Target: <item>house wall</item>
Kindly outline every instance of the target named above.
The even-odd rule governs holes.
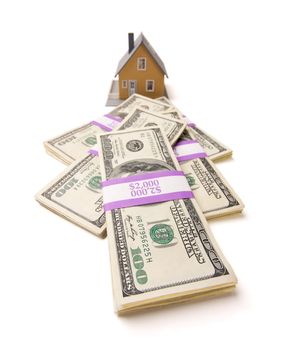
[[[129,96],[129,80],[137,80],[137,88],[136,93],[138,93],[151,98],[155,98],[160,97],[164,95],[164,74],[158,65],[147,50],[144,45],[140,45],[140,46],[132,56],[127,63],[119,73],[119,95],[120,99],[127,99]],[[147,64],[146,71],[141,71],[137,70],[137,58],[146,56]],[[146,92],[146,80],[155,80],[155,87],[154,92]],[[122,80],[127,80],[127,88],[122,88]]]

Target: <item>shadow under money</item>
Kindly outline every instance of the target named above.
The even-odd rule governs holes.
[[[190,300],[181,301],[174,303],[166,305],[139,310],[132,311],[128,313],[118,315],[121,319],[128,323],[128,325],[132,323],[136,324],[136,321],[142,321],[148,319],[152,319],[152,316],[157,317],[162,316],[162,320],[167,317],[173,318],[174,314],[187,312],[190,308],[190,312],[199,311],[204,308],[208,309],[212,305],[223,302],[224,306],[226,301],[230,301],[236,299],[240,296],[240,292],[234,287],[231,291],[223,292],[219,294],[208,296],[199,296],[194,299]]]

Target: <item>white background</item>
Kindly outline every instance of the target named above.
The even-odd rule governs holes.
[[[203,349],[287,348],[289,344],[289,187],[289,134],[290,52],[289,45],[290,23],[289,1],[279,1],[156,1],[14,1],[0,1],[0,107],[1,187],[0,290],[0,349],[95,349],[102,347],[142,349],[168,348]],[[246,204],[244,215],[212,221],[210,225],[223,251],[237,274],[239,281],[235,294],[196,303],[186,304],[121,318],[114,314],[113,308],[107,240],[101,240],[39,206],[34,200],[33,195],[65,167],[45,153],[42,142],[47,139],[101,115],[108,110],[104,107],[108,90],[119,60],[127,49],[127,35],[128,31],[143,32],[164,61],[170,78],[167,82],[171,99],[193,121],[233,149],[233,159],[218,164],[219,168]]]

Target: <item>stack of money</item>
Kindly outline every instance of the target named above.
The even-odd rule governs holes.
[[[202,146],[210,159],[214,161],[228,157],[232,154],[231,149],[223,144],[190,121],[165,97],[155,100],[136,94],[132,94],[129,98],[107,114],[85,124],[63,133],[44,142],[44,146],[48,154],[61,161],[66,164],[70,164],[74,161],[87,154],[88,150],[96,144],[97,135],[105,131],[110,131],[116,128],[119,122],[125,118],[137,108],[149,111],[155,114],[161,114],[172,118],[184,120],[188,124],[187,133],[191,138],[198,141]]]
[[[44,146],[47,153],[56,159],[62,162],[67,165],[78,159],[87,153],[88,150],[96,144],[96,135],[105,131],[110,131],[114,129],[121,119],[117,117],[113,117],[109,115],[105,115],[78,127],[68,131],[44,142]]]
[[[218,170],[204,149],[196,139],[188,126],[183,132],[177,144],[174,149],[175,150],[182,169],[187,177],[201,209],[208,219],[240,212],[243,210],[244,206],[241,200]],[[131,113],[125,115],[125,119],[121,124],[117,126],[115,130],[122,130],[130,127],[139,128],[137,127],[157,125],[166,131],[168,136],[167,129],[164,129],[165,123],[162,124],[157,121],[150,120],[154,114],[137,108],[134,110],[131,109]],[[190,146],[194,148],[195,144],[199,145],[200,152],[192,152],[190,147],[186,155],[178,155],[178,149]],[[172,138],[168,137],[169,141],[174,144]],[[167,112],[162,114],[168,117]],[[148,105],[147,109],[151,109],[149,103]],[[178,114],[182,115],[178,110]],[[177,120],[185,120],[184,118]],[[144,121],[143,125],[140,121]]]
[[[96,142],[87,149],[81,141],[85,136],[75,133],[74,136],[75,143],[71,143],[71,149],[67,144],[65,152],[68,157],[73,158],[77,150],[84,155],[73,163],[63,172],[40,191],[36,194],[36,200],[48,209],[91,232],[98,236],[104,236],[106,227],[103,206],[101,183],[101,176],[99,167],[98,152],[91,147],[96,145]],[[153,114],[145,110],[137,109],[125,118],[123,122],[118,124],[118,128],[122,129],[156,125],[160,126],[164,131],[172,146],[181,135],[185,128],[186,124],[184,121],[171,118],[167,116]],[[64,158],[64,147],[59,153],[60,158]],[[97,129],[93,131],[96,135],[101,132]],[[81,145],[78,149],[75,145]]]
[[[229,148],[199,128],[165,97],[154,100],[135,93],[110,113],[44,142],[47,153],[70,166],[36,194],[36,201],[53,212],[100,237],[104,237],[107,231],[109,241],[115,301],[117,313],[122,313],[186,300],[201,296],[224,292],[232,289],[237,281],[234,274],[216,244],[205,219],[241,212],[244,206],[240,199],[219,171],[213,161],[230,156],[232,152]],[[180,196],[185,191],[178,191],[178,186],[173,182],[170,187],[176,189],[175,197],[166,201],[155,199],[155,202],[125,207],[108,208],[104,183],[142,174],[154,173],[161,170],[182,172],[191,198]],[[129,141],[130,147],[124,147]],[[141,193],[138,187],[136,193]]]
[[[52,211],[98,236],[104,236],[106,228],[103,207],[101,185],[101,176],[99,167],[98,154],[95,149],[92,148],[96,146],[96,139],[92,146],[86,150],[80,140],[75,133],[74,138],[76,144],[82,144],[82,151],[84,155],[74,162],[63,172],[35,195],[38,202]],[[210,159],[206,158],[198,158],[187,161],[180,161],[181,168],[184,172],[193,191],[196,199],[200,207],[207,219],[234,213],[241,211],[243,208],[243,204],[237,195],[224,178]],[[130,128],[137,128],[151,126],[160,126],[165,133],[171,145],[175,144],[176,140],[182,138],[179,144],[185,140],[190,140],[190,136],[186,136],[185,123],[183,120],[179,120],[140,108],[136,108],[126,115],[125,119],[116,126],[116,130],[122,130]],[[73,157],[76,149],[74,144],[71,149],[67,148],[66,153],[69,157]]]
[[[232,154],[231,150],[215,139],[207,134],[199,128],[190,120],[186,117],[165,97],[158,98],[158,100],[172,107],[163,113],[164,115],[171,111],[177,111],[179,116],[182,115],[183,119],[187,121],[187,126],[174,149],[182,169],[187,177],[193,191],[201,209],[205,215],[207,219],[213,218],[235,213],[239,213],[243,210],[244,206],[241,200],[224,178],[213,162],[228,157]]]
[[[40,191],[36,194],[35,199],[42,205],[51,211],[79,226],[100,237],[104,237],[106,232],[106,225],[103,207],[103,200],[101,186],[101,177],[98,157],[94,154],[88,154],[72,164]]]
[[[180,167],[171,148],[170,144],[160,128],[153,127],[148,129],[136,129],[112,132],[98,136],[101,170],[104,186],[111,184],[111,191],[104,190],[107,227],[108,234],[115,308],[119,314],[190,300],[198,296],[203,296],[231,290],[237,282],[234,273],[222,254],[213,237],[207,223],[194,198],[181,198],[186,194],[180,194],[179,198],[143,205],[136,205],[124,201],[118,202],[112,201],[113,194],[124,191],[126,187],[130,188],[132,199],[140,193],[140,198],[146,199],[157,191],[159,187],[153,179],[154,175],[169,169],[169,173],[180,172]],[[140,180],[136,181],[136,173]]]
[[[232,150],[228,147],[224,145],[219,141],[201,129],[193,122],[182,113],[169,99],[165,97],[161,97],[156,99],[162,102],[167,105],[171,107],[167,111],[163,112],[164,114],[171,113],[172,116],[176,116],[178,117],[182,116],[186,121],[188,126],[187,131],[191,139],[197,140],[207,154],[208,158],[213,161],[220,160],[230,157],[232,154]]]

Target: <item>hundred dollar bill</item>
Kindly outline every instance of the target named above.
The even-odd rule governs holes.
[[[115,304],[116,310],[120,314],[132,311],[178,302],[213,293],[225,292],[234,287],[237,281],[233,271],[215,242],[206,220],[198,206],[196,200],[192,199],[178,199],[144,205],[115,208],[107,207],[106,216]],[[180,168],[169,143],[159,127],[151,128],[121,131],[98,135],[98,140],[103,186],[109,182],[117,185],[124,178],[132,177],[133,192],[144,191],[151,190],[151,194],[156,193],[158,185],[153,181],[133,182],[137,175],[154,176],[154,172],[167,171],[179,172]]]
[[[241,201],[210,159],[206,158],[200,158],[187,161],[181,161],[180,166],[185,173],[195,195],[197,201],[202,211],[208,219],[220,216],[241,212],[244,206]],[[161,115],[154,114],[140,109],[136,109],[131,113],[125,119],[115,130],[124,130],[130,128],[139,128],[149,126],[158,126],[165,132],[171,144],[175,143],[178,133],[180,136],[181,128],[175,125],[176,119],[166,117],[163,120]],[[186,129],[183,134],[183,140],[187,139],[191,140],[193,139],[188,133]]]
[[[172,106],[163,103],[155,99],[148,98],[144,96],[137,94],[132,94],[129,98],[119,105],[114,109],[110,111],[109,115],[114,116],[118,116],[123,119],[131,112],[136,108],[141,108],[149,111],[155,113],[153,112],[161,113],[167,111],[167,115],[174,118],[178,117],[180,118],[183,116],[177,114],[175,110],[173,110]]]
[[[88,146],[84,147],[82,151],[87,153],[74,162],[54,180],[36,195],[36,200],[52,211],[97,235],[103,235],[106,227],[101,188],[101,176],[99,166],[99,162],[96,149],[92,150],[96,145],[96,139],[95,135],[101,131],[97,129],[90,146],[91,155],[88,155]],[[134,109],[124,120],[118,127],[122,129],[134,127],[158,125],[163,129],[172,145],[181,134],[184,129],[186,124],[182,121],[138,109]],[[75,140],[81,140],[76,134]]]
[[[172,103],[167,97],[161,97],[156,99],[159,100],[163,103],[169,105],[174,109],[170,109],[164,112],[164,114],[171,113],[171,116],[174,117],[174,112],[181,114],[188,124],[188,132],[192,139],[197,140],[201,145],[204,149],[210,159],[213,161],[222,160],[220,159],[226,158],[232,155],[232,150],[228,147],[223,144],[212,136],[200,128],[189,119],[180,112]]]
[[[88,154],[83,158],[70,165],[67,169],[40,191],[39,191],[35,197],[38,202],[47,208],[59,215],[80,226],[98,236],[104,236],[106,227],[105,220],[105,216],[103,208],[103,200],[101,188],[101,177],[98,157],[92,154]]]
[[[90,148],[96,144],[96,135],[105,131],[109,131],[115,129],[119,122],[138,107],[145,109],[154,113],[164,111],[171,108],[171,107],[153,99],[147,98],[141,95],[136,94],[132,95],[125,101],[115,109],[108,114],[97,118],[93,121],[74,129],[64,133],[43,143],[48,154],[61,161],[66,164],[70,164],[77,159],[85,155]],[[178,117],[174,110],[166,115],[173,118]]]
[[[44,142],[45,150],[46,148],[47,153],[66,164],[70,164],[77,159],[87,154],[88,150],[93,146],[96,145],[96,138],[97,134],[114,129],[119,123],[121,119],[117,117],[113,117],[107,115],[100,117],[95,120],[88,123],[65,133],[54,138]]]
[[[130,128],[138,129],[139,128],[153,126],[159,126],[165,133],[170,143],[170,144],[174,144],[181,135],[184,130],[186,126],[185,122],[181,120],[173,118],[153,112],[139,108],[135,108],[132,112],[130,112],[121,124],[117,126],[116,130],[124,130]]]
[[[105,218],[102,206],[103,202],[100,184],[101,175],[97,153],[92,151],[93,155],[87,154],[76,161],[48,185],[37,194],[36,199],[43,205],[52,211],[97,235],[103,235],[105,231]],[[181,163],[182,170],[186,173],[187,178],[194,192],[198,203],[205,215],[207,219],[217,216],[233,213],[241,210],[242,206],[241,202],[227,183],[217,170],[212,162],[208,161],[211,166],[211,171],[195,172],[196,167],[190,161]],[[118,126],[118,130],[123,130],[132,127],[136,127],[152,125],[159,125],[165,132],[172,145],[178,135],[182,130],[177,126],[176,121],[172,124],[170,118],[154,114],[136,109],[126,117],[124,121]],[[212,191],[208,190],[213,187]]]
[[[181,166],[195,195],[197,201],[206,218],[209,219],[216,217],[240,212],[243,210],[244,206],[241,200],[219,171],[214,163],[212,162],[198,142],[190,135],[190,131],[187,127],[184,131],[181,137],[174,147],[174,151]]]
[[[195,125],[190,127],[190,129],[191,130],[188,132],[192,134],[194,139],[198,141],[201,146],[203,147],[209,158],[213,161],[222,160],[222,159],[230,157],[232,154],[232,150],[223,144],[219,141],[218,141],[212,136]]]
[[[167,97],[163,96],[155,99],[157,100],[169,106],[170,106],[170,108],[162,113],[163,114],[171,113],[173,117],[185,119],[188,125],[188,126],[195,125],[195,124],[188,119]]]
[[[209,219],[226,215],[240,212],[243,210],[244,206],[242,202],[238,196],[230,186],[212,161],[208,158],[197,158],[189,161],[182,162],[180,165],[187,178],[189,184],[202,211],[208,220]]]

